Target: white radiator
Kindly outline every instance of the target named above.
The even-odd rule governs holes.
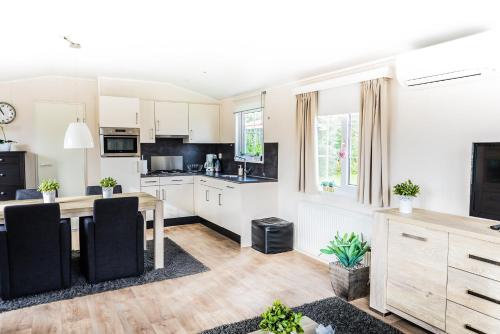
[[[362,235],[364,240],[370,241],[373,222],[371,215],[341,208],[329,205],[302,201],[298,207],[298,219],[295,228],[295,246],[296,250],[326,261],[334,259],[326,255],[319,257],[320,249],[327,245],[333,238],[338,231],[340,234],[354,232]]]

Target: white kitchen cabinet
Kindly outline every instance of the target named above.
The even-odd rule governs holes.
[[[187,136],[189,127],[189,111],[187,103],[171,102],[155,102],[156,135],[161,136]]]
[[[112,127],[135,128],[139,128],[139,121],[140,103],[138,98],[103,96],[99,96],[99,127]]]
[[[237,234],[241,234],[241,227],[239,223],[241,214],[242,207],[240,189],[240,185],[236,184],[226,184],[222,190],[222,206],[221,217],[220,221],[222,225],[225,229],[229,230]]]
[[[139,192],[141,188],[140,169],[140,161],[138,157],[101,157],[101,178],[108,177],[112,177],[122,186],[123,192]]]
[[[155,102],[150,100],[140,100],[140,116],[139,118],[140,122],[140,143],[155,143]]]
[[[188,217],[194,215],[193,190],[193,183],[189,184],[171,184],[160,186],[160,190],[162,198],[164,202],[164,218],[171,218]]]
[[[219,105],[195,104],[189,104],[189,134],[188,143],[215,143],[219,142]]]
[[[239,235],[241,240],[241,247],[246,247],[251,246],[251,220],[256,219],[277,216],[277,182],[239,184],[232,182],[201,176],[195,176],[195,188],[197,189],[196,200],[196,214],[201,217],[223,228]]]

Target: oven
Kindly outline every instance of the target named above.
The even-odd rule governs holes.
[[[136,128],[118,128],[100,127],[100,148],[102,157],[140,157],[140,129]]]

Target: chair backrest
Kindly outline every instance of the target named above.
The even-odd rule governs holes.
[[[42,277],[47,280],[47,285],[52,286],[57,283],[48,280],[54,280],[61,279],[60,275],[53,276],[52,272],[61,272],[61,268],[60,215],[60,208],[58,203],[53,203],[49,204],[42,204],[20,205],[8,206],[4,208],[4,212],[5,226],[7,233],[10,274],[11,283],[16,285],[17,289],[22,289],[23,284],[28,286],[33,277]]]
[[[101,195],[102,193],[102,187],[100,186],[87,186],[86,189],[86,195]],[[122,193],[122,189],[121,185],[116,185],[113,190],[114,195],[115,194]]]
[[[18,189],[17,191],[16,189],[16,194],[15,199],[17,200],[36,199],[42,199],[43,197],[42,193],[40,192],[36,189]]]
[[[96,264],[100,267],[106,263],[113,263],[116,256],[120,257],[133,259],[136,257],[137,245],[138,226],[137,222],[138,218],[138,197],[121,197],[123,198],[100,199],[94,201],[95,243],[95,251]],[[108,249],[111,244],[113,252]]]
[[[38,199],[42,199],[43,198],[43,194],[36,189],[18,189],[17,191],[16,189],[16,194],[15,199],[18,200]],[[56,189],[56,197],[58,196],[58,192]]]

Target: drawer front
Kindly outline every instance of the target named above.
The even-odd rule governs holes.
[[[160,182],[159,177],[144,177],[146,178],[141,178],[141,186],[156,186],[160,184]]]
[[[448,284],[447,293],[448,299],[452,301],[500,320],[500,282],[499,282],[450,267],[448,270]]]
[[[18,165],[20,162],[20,158],[19,156],[11,155],[2,155],[4,156],[0,156],[0,165],[3,164],[14,164]]]
[[[17,189],[24,188],[21,186],[0,186],[0,201],[13,200],[15,199],[15,194]]]
[[[498,281],[500,281],[500,244],[487,242],[476,239],[450,234],[449,266]]]
[[[160,185],[164,185],[183,184],[193,184],[194,180],[193,176],[173,176],[171,177],[161,177],[160,180]]]
[[[445,329],[446,309],[447,260],[448,246],[448,233],[436,231],[412,225],[392,221],[389,224],[388,249],[387,304],[399,310],[425,322],[430,325],[443,330]]]
[[[20,168],[18,164],[0,164],[0,184],[5,185],[17,185],[21,184],[21,179]]]
[[[479,312],[470,309],[452,302],[448,302],[446,320],[446,332],[450,334],[500,334],[500,320],[495,319]]]

